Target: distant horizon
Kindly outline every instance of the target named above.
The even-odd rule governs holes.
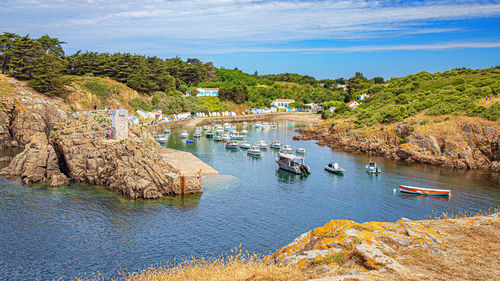
[[[4,0],[0,10],[0,24],[5,31],[37,37],[47,34],[67,42],[64,48],[69,55],[79,50],[106,53],[124,52],[163,58],[180,57],[184,59],[193,58],[213,62],[215,66],[230,69],[236,67],[248,73],[271,74],[290,72],[322,79],[349,78],[359,71],[369,78],[378,76],[388,79],[426,71],[433,73],[463,67],[475,69],[492,67],[500,64],[500,1],[464,1],[437,0],[405,1],[395,3],[387,0],[372,2],[360,0],[299,0],[291,1],[269,0],[260,1],[248,0],[217,1],[213,0],[146,0],[139,3],[128,0],[108,0],[96,2],[92,0],[78,2],[55,0],[32,1],[28,0]]]

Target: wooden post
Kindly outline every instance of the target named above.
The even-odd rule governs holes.
[[[185,194],[185,176],[181,176],[181,187],[180,194],[183,195]]]

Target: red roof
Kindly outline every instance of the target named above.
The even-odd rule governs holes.
[[[352,104],[357,103],[355,100],[352,101],[346,104],[347,106],[354,105]],[[360,103],[358,103],[358,104],[359,104]]]
[[[293,103],[296,102],[292,99],[276,99],[275,102],[289,103]]]

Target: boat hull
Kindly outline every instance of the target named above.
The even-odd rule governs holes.
[[[451,191],[449,190],[439,189],[423,188],[400,185],[399,184],[399,188],[400,192],[412,194],[422,195],[429,196],[451,196]]]
[[[343,175],[345,170],[343,169],[337,169],[331,168],[327,166],[325,166],[324,169],[329,172],[336,174],[340,174]]]

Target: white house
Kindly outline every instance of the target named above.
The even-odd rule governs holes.
[[[216,97],[218,96],[219,88],[198,88],[196,89],[198,92],[196,96],[199,97]],[[186,96],[190,96],[192,95],[188,92],[186,92]]]
[[[370,96],[366,93],[363,93],[359,96],[358,97],[359,100],[364,100],[368,98]]]
[[[352,110],[356,108],[360,105],[357,101],[354,100],[350,102],[345,105],[348,106],[351,110],[352,108]]]
[[[345,91],[347,91],[347,85],[345,84],[337,84],[337,87],[340,88],[341,88]]]
[[[270,104],[279,108],[288,108],[290,104],[296,102],[292,99],[277,99]]]

